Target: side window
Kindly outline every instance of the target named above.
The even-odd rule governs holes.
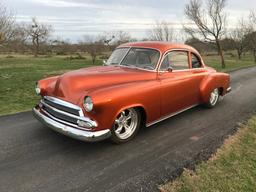
[[[177,70],[188,69],[189,67],[188,52],[186,51],[170,51],[165,57],[161,65],[160,70],[162,71],[167,70],[170,66],[173,70]]]
[[[201,68],[202,66],[200,60],[196,55],[192,53],[191,56],[191,58],[192,62],[191,60],[192,66],[192,68]]]

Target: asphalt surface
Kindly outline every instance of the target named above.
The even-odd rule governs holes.
[[[0,192],[23,191],[90,191],[157,191],[158,186],[180,174],[183,167],[192,167],[197,162],[207,158],[211,155],[227,136],[235,131],[238,123],[247,119],[252,112],[256,110],[256,67],[236,71],[231,73],[232,85],[232,92],[225,97],[214,109],[206,109],[199,106],[148,128],[142,129],[134,140],[124,145],[114,145],[107,141],[96,143],[84,143],[61,135],[47,128],[35,120],[30,112],[21,113],[13,115],[0,117]]]

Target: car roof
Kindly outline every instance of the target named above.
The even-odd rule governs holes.
[[[117,48],[126,47],[138,47],[149,48],[156,49],[163,53],[171,49],[185,49],[187,50],[198,54],[197,50],[192,47],[188,45],[175,43],[160,41],[143,41],[141,42],[131,42],[123,44],[122,44]]]

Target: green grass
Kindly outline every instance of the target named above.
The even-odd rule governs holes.
[[[234,70],[242,68],[251,66],[255,66],[256,64],[256,62],[255,64],[253,58],[251,55],[247,55],[240,60],[239,61],[237,57],[233,57],[229,55],[227,55],[225,56],[226,68],[224,69],[221,68],[220,60],[218,56],[203,56],[204,61],[206,65],[214,68],[218,71],[220,71],[225,72]]]
[[[23,55],[16,55],[12,58],[7,58],[6,55],[0,55],[0,115],[9,114],[29,110],[35,105],[38,100],[38,98],[35,94],[34,90],[35,82],[40,79],[50,76],[61,74],[68,71],[85,67],[91,66],[91,62],[90,57],[86,56],[86,60],[72,60],[66,59],[67,56],[42,57],[34,58],[33,56]],[[247,57],[241,61],[236,61],[238,59],[226,56],[227,67],[224,71],[232,70],[235,69],[248,66],[253,65],[252,58]],[[215,56],[208,56],[204,58],[206,64],[215,68],[218,70],[223,71],[220,66],[219,57]],[[98,59],[97,65],[103,63]]]
[[[173,182],[165,185],[161,187],[161,192],[171,192],[175,191],[180,192],[208,192],[212,191],[217,192],[242,191],[246,192],[251,191],[256,191],[256,122],[256,116],[254,116],[245,126],[241,127],[235,135],[226,140],[224,144],[211,159],[198,165],[195,170],[196,171],[185,170],[180,177]]]
[[[38,96],[36,96],[34,90],[35,86],[35,82],[40,79],[58,74],[61,74],[68,71],[81,68],[90,66],[92,65],[90,60],[72,60],[66,59],[62,57],[36,58],[28,56],[24,57],[18,57],[10,58],[0,57],[0,115],[15,113],[20,111],[24,111],[29,110],[35,105],[38,100]],[[97,60],[97,64],[101,63]]]

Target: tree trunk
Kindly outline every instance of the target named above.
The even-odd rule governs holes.
[[[96,60],[96,56],[92,55],[92,64],[94,65]]]
[[[40,39],[36,38],[36,43],[35,56],[36,58],[38,56],[39,48],[39,40]]]
[[[33,37],[32,41],[33,47],[34,58],[35,56],[36,58],[36,50],[35,52],[36,48],[35,38]]]
[[[256,50],[255,48],[253,52],[254,57],[254,61],[256,64]]]
[[[220,55],[222,68],[223,68],[227,67],[225,66],[225,62],[222,48],[220,43],[218,39],[216,39],[216,43],[219,55]]]
[[[237,51],[239,61],[240,59],[241,61],[241,57],[242,53],[239,49]]]
[[[34,50],[33,49],[34,55],[34,57],[37,57],[38,55],[38,42],[36,38],[37,37],[33,37],[32,41]]]

